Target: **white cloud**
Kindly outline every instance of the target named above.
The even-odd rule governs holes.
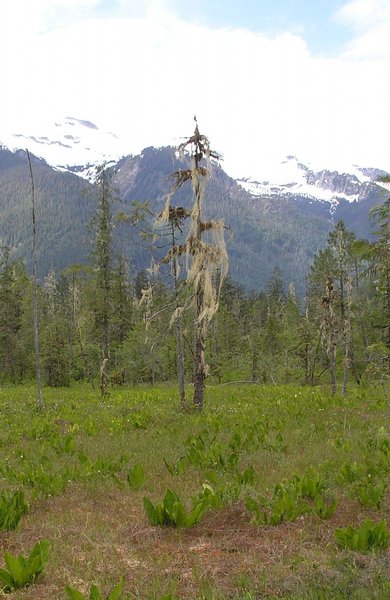
[[[124,140],[127,152],[138,152],[145,146],[177,143],[193,129],[192,117],[196,113],[202,130],[209,135],[213,146],[225,155],[225,169],[234,176],[265,175],[267,164],[288,154],[326,166],[348,162],[385,168],[388,160],[388,119],[389,91],[385,75],[389,69],[389,59],[386,54],[378,60],[350,60],[348,56],[327,60],[313,57],[302,38],[288,33],[272,38],[242,29],[213,29],[183,21],[174,16],[162,1],[136,3],[117,0],[112,17],[99,18],[99,0],[39,0],[30,3],[26,0],[9,0],[8,24],[12,24],[16,34],[0,41],[2,56],[6,56],[2,77],[2,89],[8,91],[0,98],[0,127],[21,130],[29,123],[69,115],[94,121],[100,127],[113,131]],[[4,24],[2,4],[0,10],[0,34]],[[363,23],[363,12],[359,15],[352,23]],[[376,26],[372,15],[369,19],[369,28]],[[354,12],[344,13],[351,23]],[[360,40],[368,30],[359,29]],[[349,11],[359,2],[349,2]]]
[[[357,36],[346,46],[344,55],[349,58],[357,59],[374,58],[390,58],[390,0],[350,0],[347,4],[343,5],[336,13],[335,18],[341,23],[353,28]]]
[[[351,0],[340,7],[336,14],[339,20],[352,25],[359,29],[365,29],[382,21],[384,16],[389,15],[390,5],[388,0]]]

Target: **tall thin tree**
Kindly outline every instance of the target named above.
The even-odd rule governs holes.
[[[186,410],[185,385],[183,342],[181,315],[181,310],[179,298],[179,269],[178,256],[174,255],[172,259],[172,272],[174,283],[175,309],[174,317],[175,317],[176,342],[177,346],[177,372],[181,410]],[[169,219],[171,230],[172,249],[176,246],[176,241],[175,232],[177,228],[181,231],[182,221],[190,215],[183,207],[174,207],[170,206]]]
[[[37,266],[36,243],[36,217],[35,194],[35,186],[31,158],[27,148],[26,151],[29,167],[31,186],[32,212],[32,271],[34,291],[33,290],[34,318],[34,341],[36,366],[37,388],[37,404],[39,409],[43,409],[44,405],[42,396],[41,373],[40,341],[39,332],[39,301],[37,279]]]
[[[95,245],[93,253],[93,257],[96,269],[96,312],[95,316],[96,324],[100,332],[101,351],[100,370],[100,388],[102,396],[106,396],[108,392],[109,377],[108,373],[110,357],[111,296],[112,284],[112,213],[113,193],[111,183],[111,175],[104,165],[97,169],[96,185],[98,206],[96,214],[92,222],[95,232]]]
[[[208,138],[201,134],[195,117],[196,124],[194,134],[179,146],[179,155],[183,160],[188,151],[190,156],[190,168],[176,171],[173,175],[175,181],[160,217],[161,220],[169,221],[170,202],[173,196],[186,182],[191,182],[193,193],[193,204],[190,213],[190,228],[185,242],[172,247],[165,260],[168,261],[183,255],[186,257],[187,283],[193,286],[194,292],[195,318],[195,354],[193,407],[201,412],[204,402],[204,386],[207,368],[205,360],[205,337],[208,324],[218,309],[219,299],[222,284],[226,276],[228,268],[228,260],[224,238],[224,221],[203,221],[203,202],[207,180],[210,175],[210,166],[211,158],[220,159],[220,155],[211,149]]]
[[[336,330],[335,315],[333,306],[335,298],[332,274],[328,274],[326,278],[325,290],[325,294],[322,299],[323,316],[322,325],[322,329],[329,359],[329,363],[330,379],[332,394],[336,394],[336,379],[335,375],[336,363],[336,347],[337,343],[336,338]]]

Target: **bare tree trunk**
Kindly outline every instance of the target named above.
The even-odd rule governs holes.
[[[40,346],[39,331],[39,304],[37,280],[37,270],[36,247],[36,225],[35,202],[35,189],[31,158],[28,150],[26,148],[27,159],[28,159],[31,183],[32,197],[32,228],[33,232],[32,249],[32,268],[34,292],[34,341],[36,365],[37,389],[37,404],[39,409],[43,409],[44,405],[42,397],[41,372]]]
[[[332,392],[333,395],[336,394],[337,388],[336,389],[335,368],[335,348],[334,333],[332,332],[330,333],[329,342],[329,362],[330,376],[330,380]]]
[[[186,254],[187,258],[187,283],[192,283],[194,287],[195,321],[194,384],[193,407],[199,411],[203,409],[204,397],[204,382],[206,374],[206,367],[204,358],[205,340],[206,329],[210,321],[218,309],[219,298],[223,281],[227,273],[228,263],[226,248],[223,238],[224,225],[222,220],[218,222],[208,221],[202,222],[202,200],[205,189],[205,178],[209,176],[209,172],[207,168],[200,165],[202,159],[221,159],[218,154],[210,149],[207,137],[200,134],[197,123],[194,134],[185,142],[179,146],[179,152],[183,157],[187,147],[191,146],[191,169],[177,171],[174,175],[176,180],[166,201],[165,206],[159,218],[162,222],[169,219],[170,207],[170,202],[173,195],[187,180],[192,182],[194,204],[189,214],[191,218],[191,226],[185,243],[173,246],[167,256],[163,259],[162,264],[168,262],[173,258]],[[214,244],[202,239],[204,231],[215,240]],[[219,276],[219,286],[215,282],[217,272]]]
[[[109,395],[108,387],[109,383],[108,368],[110,357],[109,330],[109,319],[108,315],[109,297],[109,285],[106,271],[103,274],[104,285],[103,294],[103,311],[101,327],[102,325],[102,342],[101,353],[100,376],[100,387],[101,395],[105,396]]]
[[[195,371],[194,386],[193,405],[196,410],[202,411],[204,402],[204,385],[205,375],[204,352],[205,347],[204,336],[204,329],[202,319],[203,300],[204,292],[201,272],[196,289],[196,312],[195,335]],[[193,181],[195,201],[194,205],[196,208],[196,218],[194,238],[195,247],[200,244],[202,239],[201,206],[201,189],[199,179],[199,161],[198,156],[195,152],[194,161],[194,169],[195,177]],[[196,135],[199,135],[198,128],[196,127]]]
[[[199,321],[203,304],[203,293],[202,284],[199,283],[197,288],[196,297],[196,314],[197,320],[195,326],[195,368],[194,387],[193,404],[196,409],[200,411],[203,409],[204,397],[204,384],[205,376],[204,353],[204,336],[202,327]]]
[[[342,395],[345,395],[346,393],[348,378],[348,372],[351,366],[352,362],[352,326],[351,322],[352,308],[352,278],[351,273],[348,278],[347,285],[347,304],[345,313],[344,326],[344,340],[345,348],[343,365],[344,369],[343,376]]]
[[[319,352],[321,344],[321,332],[320,330],[318,337],[317,345],[316,346],[314,351],[314,355],[311,364],[309,374],[309,381],[310,385],[314,385],[314,380],[315,370],[318,358],[321,353]]]
[[[185,387],[184,367],[183,350],[182,338],[181,323],[180,318],[176,320],[175,328],[176,326],[177,350],[177,362],[178,380],[180,400],[180,406],[181,410],[186,410]]]
[[[182,339],[181,319],[179,311],[180,307],[179,305],[178,274],[178,266],[177,257],[174,255],[172,266],[174,282],[175,304],[176,315],[175,324],[177,348],[177,372],[180,401],[180,408],[183,412],[186,408],[185,387],[184,366],[183,346]],[[175,234],[175,224],[172,218],[171,224],[172,246],[173,249],[176,245]]]
[[[177,371],[179,390],[180,402],[180,406],[181,410],[185,410],[186,408],[185,387],[184,364],[181,321],[180,315],[177,315],[175,323],[177,346]],[[179,309],[178,301],[177,276],[177,272],[176,259],[174,262],[175,296],[176,309]]]
[[[336,343],[335,322],[335,318],[333,308],[334,293],[333,290],[333,276],[328,275],[326,280],[325,293],[322,303],[324,310],[324,326],[327,338],[327,348],[329,360],[330,379],[332,394],[336,394],[337,388],[336,389],[335,366],[335,355]]]

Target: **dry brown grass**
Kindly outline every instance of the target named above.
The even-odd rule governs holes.
[[[72,485],[63,496],[35,502],[29,515],[17,532],[0,532],[0,544],[10,552],[27,554],[37,539],[48,539],[51,544],[50,560],[45,575],[32,587],[15,591],[12,595],[13,600],[59,600],[65,598],[64,586],[71,585],[86,593],[93,582],[108,592],[123,574],[127,590],[137,598],[159,598],[170,590],[181,598],[199,597],[204,586],[215,588],[227,598],[232,597],[245,579],[261,597],[280,597],[315,577],[335,583],[343,575],[334,565],[336,559],[348,555],[336,549],[333,535],[334,529],[347,523],[357,523],[368,516],[355,502],[344,500],[330,521],[322,521],[314,516],[305,516],[292,523],[284,523],[275,527],[257,527],[250,523],[250,517],[242,503],[221,510],[208,512],[203,521],[191,529],[181,531],[150,526],[143,511],[141,492],[119,491],[111,486],[90,486]],[[378,569],[378,558],[359,556],[355,558],[368,576]],[[390,555],[388,551],[380,559],[380,567],[390,575]]]
[[[125,482],[127,469],[140,462],[144,466],[146,477],[144,488],[136,493],[126,485],[119,490],[109,475],[91,470],[91,478],[84,471],[69,484],[65,493],[48,499],[35,495],[36,488],[24,489],[32,507],[15,532],[0,531],[0,568],[4,551],[27,554],[38,540],[49,539],[51,549],[47,569],[32,587],[14,591],[8,598],[16,600],[65,600],[65,586],[70,585],[86,593],[94,582],[106,593],[124,576],[126,589],[134,600],[159,600],[167,592],[182,600],[243,600],[243,589],[251,590],[246,600],[295,596],[294,600],[318,600],[315,595],[307,596],[306,592],[326,587],[334,591],[321,598],[333,599],[332,593],[342,588],[342,600],[347,599],[349,590],[358,590],[360,600],[365,599],[380,579],[390,579],[390,552],[363,555],[340,549],[335,544],[334,529],[350,525],[358,526],[366,518],[390,521],[390,484],[386,470],[387,492],[380,511],[371,511],[360,506],[352,485],[339,484],[340,467],[346,463],[377,461],[380,454],[367,441],[383,439],[384,411],[374,400],[350,398],[348,406],[315,390],[268,388],[248,387],[244,389],[213,388],[213,407],[203,415],[177,415],[170,389],[120,391],[107,405],[76,390],[71,398],[58,399],[54,413],[55,428],[51,428],[52,414],[36,416],[34,412],[25,414],[25,401],[7,399],[0,439],[0,459],[21,468],[25,464],[17,457],[22,449],[31,460],[47,452],[53,465],[60,470],[75,463],[79,469],[78,453],[82,450],[92,461],[101,458],[109,462],[126,452],[129,460],[117,476]],[[240,458],[239,472],[252,464],[255,472],[254,484],[242,489],[241,499],[246,495],[270,497],[275,485],[305,471],[311,465],[320,469],[329,486],[326,493],[337,496],[339,504],[333,517],[325,522],[312,514],[274,527],[257,527],[250,522],[243,500],[222,510],[208,512],[201,523],[188,530],[150,526],[143,509],[142,496],[150,496],[153,502],[161,500],[168,486],[177,491],[188,508],[192,496],[200,493],[210,467],[198,468],[188,464],[184,474],[171,475],[164,466],[163,457],[172,465],[188,450],[187,439],[216,423],[220,425],[219,441],[226,459],[227,444],[236,430],[246,436],[246,426],[253,423],[271,422],[267,440],[274,445],[277,432],[281,432],[287,450],[273,450],[262,444],[244,449]],[[62,437],[75,430],[76,455],[58,454],[53,448],[61,447]],[[215,469],[216,481],[228,487],[236,480],[228,470]],[[133,427],[130,418],[135,413],[145,418],[145,429]],[[33,430],[47,432],[54,429],[53,437],[30,435]],[[8,488],[14,484],[3,479],[1,485]],[[384,600],[386,596],[368,596]]]

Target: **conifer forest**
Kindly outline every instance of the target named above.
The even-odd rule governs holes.
[[[205,193],[210,179],[210,163],[220,158],[196,124],[194,133],[177,148],[178,155],[187,157],[183,167],[172,172],[160,210],[154,214],[148,202],[135,202],[121,210],[112,170],[104,165],[96,171],[88,263],[72,263],[59,272],[52,268],[41,278],[39,264],[40,222],[35,217],[34,161],[26,160],[26,195],[31,198],[33,246],[28,266],[5,245],[0,254],[0,597],[43,600],[70,599],[236,600],[275,599],[389,599],[390,584],[390,197],[370,209],[370,239],[360,239],[340,220],[334,223],[324,246],[315,255],[301,291],[283,277],[283,265],[277,266],[261,289],[247,289],[231,277],[225,237],[228,232],[221,215],[210,214]],[[119,226],[130,238],[136,227],[149,268],[136,270],[114,244],[114,232]],[[192,202],[182,207],[182,189],[189,192]]]

